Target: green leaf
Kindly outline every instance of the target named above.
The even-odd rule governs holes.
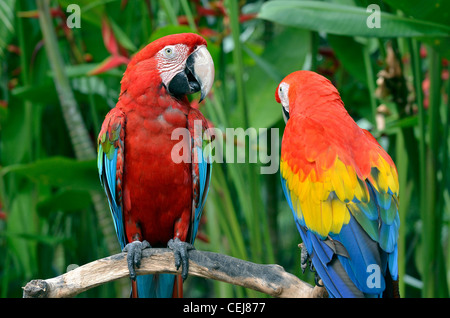
[[[149,43],[161,37],[173,34],[182,33],[197,33],[196,31],[191,29],[190,27],[182,25],[170,25],[163,27],[156,30],[151,34],[150,38],[148,43]]]
[[[98,27],[101,27],[101,20],[100,18],[104,12],[106,3],[114,1],[115,0],[100,0],[96,1],[86,0],[79,0],[75,2],[71,0],[58,0],[59,4],[62,8],[64,12],[67,8],[67,6],[74,3],[80,6],[80,11],[81,9],[80,15],[81,19],[86,21]],[[82,26],[83,28],[83,23]]]
[[[346,70],[359,81],[367,85],[367,79],[366,68],[363,59],[364,50],[364,46],[356,41],[351,37],[328,34],[327,37],[328,43],[330,44],[338,59],[343,65]]]
[[[89,207],[92,203],[91,195],[88,191],[80,190],[66,190],[64,189],[59,191],[55,194],[44,199],[37,203],[37,209],[41,217],[47,217],[52,212],[60,210],[65,211],[74,211],[83,209]]]
[[[402,11],[405,16],[411,17],[416,19],[425,20],[435,23],[439,23],[450,27],[450,1],[446,0],[429,0],[425,1],[419,0],[385,0],[392,8]],[[450,41],[445,38],[428,38],[422,40],[435,48],[445,58],[450,59]]]
[[[136,46],[133,43],[128,36],[113,19],[110,19],[109,21],[116,37],[118,42],[125,48],[133,52],[137,50]]]
[[[5,107],[0,106],[0,126],[3,122],[8,116],[8,109],[9,108]]]
[[[248,102],[248,110],[250,127],[259,128],[264,128],[273,126],[276,122],[282,118],[281,105],[275,101],[275,92],[276,88],[282,79],[289,74],[302,68],[309,49],[309,32],[293,28],[286,28],[267,44],[263,54],[255,59],[256,65],[249,70],[249,80],[245,83]]]
[[[365,8],[337,4],[333,3],[313,1],[267,1],[262,7],[257,17],[284,25],[334,34],[352,36],[375,37],[446,37],[450,36],[450,28],[444,25],[434,23],[426,21],[403,17],[384,12],[380,12],[381,28],[369,28],[366,21],[372,12],[366,12]]]
[[[23,100],[27,100],[32,101],[38,103],[58,103],[58,98],[53,81],[49,78],[47,78],[35,85],[21,86],[15,87],[11,92],[12,95]]]
[[[66,73],[69,78],[83,77],[90,72],[99,66],[102,63],[83,63],[85,64],[73,65],[68,65],[65,67]],[[122,70],[115,68],[103,73],[98,76],[109,76],[122,78],[123,74],[123,70]],[[49,71],[48,74],[49,76],[53,76],[51,71]]]
[[[0,2],[0,22],[2,26],[0,29],[0,57],[4,58],[5,54],[5,50],[15,32],[14,29],[14,12],[15,0],[4,0]]]
[[[446,0],[429,0],[425,1],[421,0],[385,0],[391,7],[402,11],[406,16],[410,16],[418,19],[431,21],[432,22],[446,25],[450,25],[450,1]]]
[[[15,98],[11,98],[8,104],[8,108],[7,117],[1,128],[1,146],[0,157],[3,165],[9,165],[23,162],[27,162],[30,158],[31,153],[32,135],[31,129],[34,123],[33,119],[41,119],[33,114],[33,112],[40,109],[37,106],[33,108],[27,107],[26,103],[21,103]]]
[[[386,123],[386,128],[403,128],[414,127],[418,125],[418,118],[415,114],[414,116],[410,116],[402,118],[401,119],[389,122]]]
[[[11,203],[8,215],[8,226],[6,231],[1,231],[9,236],[8,242],[9,252],[11,252],[17,260],[17,268],[14,269],[16,273],[24,272],[27,277],[31,277],[36,270],[37,253],[36,242],[28,241],[15,237],[10,237],[9,234],[18,233],[27,233],[31,235],[35,235],[37,234],[35,222],[25,222],[24,220],[36,219],[36,215],[31,193],[30,189],[26,188],[16,193]]]
[[[12,238],[23,241],[25,243],[29,242],[33,244],[36,244],[37,242],[50,245],[55,246],[58,244],[63,243],[69,240],[68,238],[51,235],[30,234],[26,233],[17,233],[9,231],[4,232],[5,237]]]
[[[1,175],[13,172],[24,176],[36,182],[48,185],[72,189],[93,190],[101,190],[101,188],[96,164],[97,160],[80,161],[62,157],[50,157],[52,158],[39,160],[30,164],[20,164],[8,166],[0,170]]]

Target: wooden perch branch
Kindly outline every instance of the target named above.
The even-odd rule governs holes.
[[[189,252],[189,274],[205,278],[217,280],[252,289],[274,297],[291,298],[320,298],[327,297],[326,289],[319,287],[314,287],[302,281],[295,276],[288,273],[280,265],[263,265],[253,263],[217,253],[193,250]],[[86,264],[57,277],[44,280],[32,280],[24,287],[23,298],[52,298],[71,297],[97,286],[129,275],[126,260],[126,253],[121,253]],[[181,268],[177,271],[174,264],[174,258],[172,250],[161,248],[150,248],[144,250],[141,265],[137,271],[138,275],[161,273],[181,274]]]

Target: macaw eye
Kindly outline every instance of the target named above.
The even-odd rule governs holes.
[[[164,53],[165,57],[170,58],[174,56],[174,48],[172,47],[168,47],[164,48]]]

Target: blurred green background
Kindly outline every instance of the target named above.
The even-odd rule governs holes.
[[[326,76],[336,85],[351,116],[363,127],[370,130],[396,162],[399,174],[401,231],[399,241],[400,294],[405,297],[448,297],[450,277],[450,188],[449,165],[450,84],[449,75],[450,43],[450,0],[336,0],[322,1],[150,0],[46,1],[2,0],[0,9],[0,297],[22,297],[22,287],[31,279],[50,278],[66,272],[69,264],[81,265],[120,251],[112,221],[96,170],[96,138],[104,117],[117,100],[121,77],[131,56],[151,41],[166,34],[195,31],[206,38],[217,69],[213,92],[199,108],[218,129],[230,127],[280,128],[280,137],[284,126],[280,105],[275,102],[274,91],[283,76],[300,69],[314,70]],[[279,174],[260,174],[261,163],[215,163],[212,183],[196,245],[198,249],[222,253],[257,263],[275,263],[310,283],[314,282],[313,275],[300,273],[300,238],[281,190]],[[264,297],[256,291],[190,276],[185,283],[185,297]],[[128,278],[87,291],[77,297],[128,297],[130,289]],[[79,28],[70,26],[77,22],[72,2],[81,8]],[[379,6],[381,13],[367,9],[371,3]],[[235,147],[246,147],[244,143],[236,142]]]

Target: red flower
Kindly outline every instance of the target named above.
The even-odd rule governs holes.
[[[110,24],[105,15],[102,20],[102,35],[105,46],[108,52],[111,53],[111,56],[107,57],[102,63],[88,73],[90,75],[96,75],[117,67],[123,64],[128,64],[130,60],[126,51],[117,41],[113,31]]]

